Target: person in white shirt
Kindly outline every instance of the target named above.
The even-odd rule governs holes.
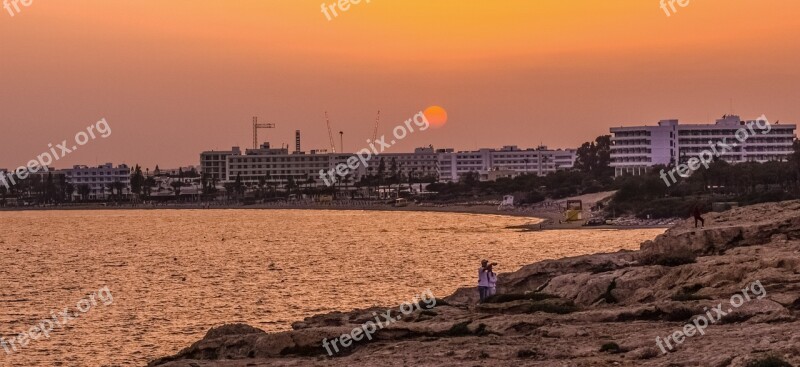
[[[496,294],[496,292],[497,274],[493,272],[493,266],[498,264],[494,263],[489,265],[486,269],[487,278],[488,282],[489,285],[487,294],[487,298],[492,296]]]
[[[489,286],[488,275],[486,271],[488,264],[488,260],[481,260],[481,266],[478,271],[478,283],[479,299],[479,303],[483,303],[487,297]]]

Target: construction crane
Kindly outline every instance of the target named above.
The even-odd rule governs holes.
[[[327,111],[325,111],[325,115],[328,132],[329,138],[330,148],[331,146],[332,153],[336,153],[336,149],[331,129],[330,121],[328,115]]]
[[[258,129],[272,129],[276,127],[276,125],[271,123],[261,124],[258,123],[258,117],[256,116],[254,117],[253,118],[253,149],[258,149]]]
[[[373,136],[372,140],[373,142],[377,140],[378,129],[379,125],[380,117],[380,110],[378,110],[378,112],[375,124]]]

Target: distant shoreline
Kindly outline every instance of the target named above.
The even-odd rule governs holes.
[[[494,215],[523,218],[529,218],[538,222],[509,227],[507,229],[518,229],[525,232],[531,232],[553,230],[624,230],[668,228],[672,226],[662,225],[616,226],[612,225],[590,226],[584,226],[579,222],[560,222],[558,213],[537,211],[529,212],[507,211],[499,211],[496,206],[486,205],[417,206],[413,205],[405,207],[394,207],[387,205],[363,206],[307,205],[294,205],[280,206],[260,204],[248,205],[224,205],[205,207],[192,204],[190,205],[159,206],[151,206],[145,205],[134,207],[128,205],[120,206],[85,205],[56,206],[52,207],[28,207],[0,208],[0,212],[34,211],[89,210],[317,210],[340,211],[372,211],[395,212],[423,212],[469,214],[482,215]]]

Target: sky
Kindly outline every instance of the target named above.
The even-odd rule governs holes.
[[[329,114],[337,146],[343,130],[345,151],[361,150],[372,135],[377,112],[381,110],[380,133],[389,135],[394,127],[430,106],[441,106],[449,113],[446,126],[411,134],[389,150],[396,153],[422,146],[462,150],[503,146],[573,148],[608,132],[609,127],[649,124],[673,117],[689,123],[710,122],[731,111],[751,120],[764,114],[772,121],[800,122],[800,2],[793,0],[693,0],[668,16],[657,0],[366,0],[328,19],[319,0],[153,1],[129,0],[35,1],[17,11],[0,8],[0,169],[20,166],[65,140],[104,118],[113,131],[107,138],[95,138],[53,164],[57,168],[113,162],[165,168],[198,164],[200,151],[252,146],[252,116],[278,126],[259,135],[276,146],[287,144],[293,149],[295,129],[302,130],[304,150],[330,148],[324,112]]]

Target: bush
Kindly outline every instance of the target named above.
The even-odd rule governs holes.
[[[612,353],[613,354],[622,352],[620,346],[616,343],[612,342],[608,342],[608,343],[603,344],[600,349],[600,352]]]
[[[768,356],[760,359],[750,361],[745,367],[793,367],[791,364],[776,356]]]
[[[472,322],[470,321],[466,321],[460,323],[454,324],[445,334],[452,337],[472,335],[472,333],[467,326]]]

